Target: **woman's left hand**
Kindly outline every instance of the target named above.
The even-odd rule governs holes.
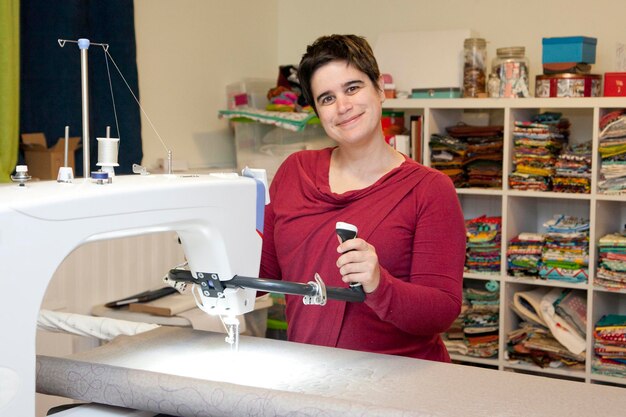
[[[347,240],[339,245],[337,251],[342,254],[337,261],[337,266],[342,276],[342,280],[347,283],[361,283],[366,294],[376,290],[380,281],[380,268],[376,251],[374,247],[361,238],[355,238]]]

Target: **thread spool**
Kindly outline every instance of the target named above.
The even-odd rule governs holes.
[[[119,138],[110,138],[97,138],[98,144],[98,161],[97,166],[101,167],[101,170],[109,173],[109,177],[114,177],[114,167],[119,166],[118,161]]]

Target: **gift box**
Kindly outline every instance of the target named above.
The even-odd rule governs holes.
[[[626,96],[626,72],[608,72],[604,74],[604,96],[611,97]]]
[[[556,74],[552,75],[540,75],[536,76],[535,89],[535,96],[540,98],[551,97],[596,97],[600,96],[602,79],[601,75],[591,74]]]
[[[580,36],[564,37],[543,38],[542,43],[542,60],[543,64],[554,63],[581,63],[594,64],[595,60],[597,39],[595,38]]]

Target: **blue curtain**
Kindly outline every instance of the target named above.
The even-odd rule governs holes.
[[[134,20],[134,5],[132,0],[67,0],[61,1],[30,0],[21,2],[21,48],[20,133],[44,132],[50,147],[64,134],[64,126],[70,125],[70,136],[82,136],[81,78],[80,73],[80,51],[75,43],[66,43],[63,48],[58,44],[57,39],[76,40],[84,37],[94,43],[109,44],[109,51],[134,93],[139,99]],[[88,52],[90,107],[90,166],[92,171],[97,169],[97,137],[106,137],[106,126],[111,126],[111,137],[120,137],[119,166],[115,173],[124,174],[132,173],[132,163],[141,163],[142,158],[140,110],[114,66],[109,61],[109,67],[120,132],[117,132],[104,52],[102,47],[91,45]],[[82,148],[75,155],[76,165],[75,176],[83,176]]]

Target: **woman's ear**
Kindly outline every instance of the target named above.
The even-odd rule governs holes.
[[[383,75],[381,74],[378,78],[377,84],[379,93],[379,95],[381,98],[381,102],[384,102],[386,97],[385,94],[384,89],[385,85]]]

